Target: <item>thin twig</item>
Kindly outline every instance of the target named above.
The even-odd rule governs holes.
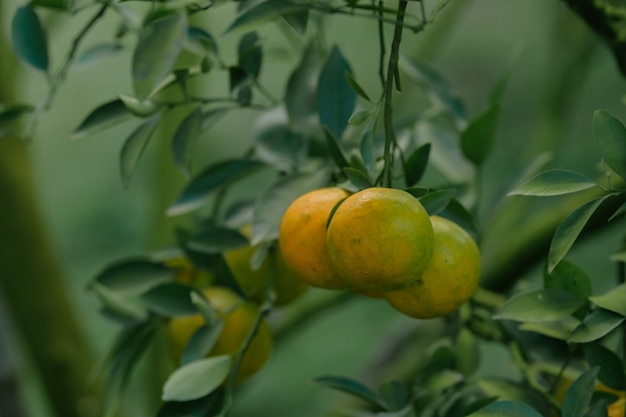
[[[379,69],[379,75],[383,89],[384,89],[385,85],[384,60],[385,61],[386,50],[384,32],[383,11],[383,1],[379,0],[377,13],[379,18],[378,21],[378,29],[380,50]]]

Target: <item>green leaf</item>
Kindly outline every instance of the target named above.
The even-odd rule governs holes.
[[[257,156],[263,161],[274,166],[278,169],[285,172],[293,172],[300,164],[300,163],[306,156],[307,143],[301,135],[293,131],[288,125],[284,111],[281,109],[278,111],[271,111],[260,116],[255,123],[255,139],[254,148]]]
[[[522,323],[519,327],[520,330],[534,332],[552,338],[560,340],[568,340],[572,332],[581,322],[572,316],[565,316],[558,320],[546,322],[540,322]]]
[[[191,293],[197,291],[193,287],[177,283],[165,283],[151,289],[141,296],[143,302],[149,310],[159,315],[166,317],[183,316],[187,315],[198,314],[197,310],[191,299]]]
[[[350,86],[354,91],[357,94],[367,101],[371,102],[371,100],[367,94],[364,90],[352,75],[350,72],[346,71],[344,75]]]
[[[474,220],[472,216],[464,206],[456,199],[452,199],[448,204],[445,209],[441,211],[438,215],[454,222],[467,231],[477,241],[478,233]]]
[[[15,105],[0,105],[0,126],[8,125],[17,119],[21,116],[28,113],[32,113],[34,111],[34,107],[31,105],[17,104]]]
[[[319,76],[319,68],[320,54],[318,46],[315,42],[310,42],[307,46],[302,55],[301,60],[297,67],[290,76],[286,87],[285,100],[285,104],[290,125],[293,130],[297,132],[304,131],[312,115],[316,114],[317,110],[317,83]]]
[[[568,170],[557,169],[553,169],[538,174],[519,186],[507,195],[548,196],[553,196],[567,194],[576,192],[591,188],[598,185],[593,180],[577,172]]]
[[[180,402],[181,401],[173,401],[165,402],[161,407],[156,417],[205,417],[209,415],[218,415],[221,408],[221,395],[218,395],[223,391],[219,389],[214,391],[209,395],[196,400]]]
[[[626,203],[624,203],[612,214],[608,221],[610,221],[609,222],[613,220],[617,217],[625,213],[626,213]]]
[[[370,117],[373,113],[367,110],[356,110],[350,117],[348,121],[348,124],[356,126],[360,125],[366,122]]]
[[[626,284],[621,284],[605,294],[600,296],[590,297],[590,301],[602,308],[619,314],[626,317],[626,302],[623,301],[626,300]]]
[[[167,211],[167,216],[174,216],[191,212],[202,206],[212,195],[217,190],[242,178],[251,174],[260,168],[265,166],[265,164],[257,161],[242,159],[240,160],[231,160],[223,161],[207,167],[194,178],[189,183],[175,202],[171,205]]]
[[[72,139],[80,139],[88,136],[96,132],[118,124],[126,120],[129,120],[132,116],[122,100],[116,99],[101,105],[92,111],[72,134]]]
[[[290,14],[284,15],[282,17],[300,36],[305,34],[308,23],[309,13],[307,9],[302,11]]]
[[[206,298],[199,292],[194,291],[190,293],[191,295],[191,301],[198,311],[204,318],[207,325],[211,326],[215,324],[219,321],[217,314],[214,308]]]
[[[373,187],[373,182],[366,174],[359,170],[351,167],[344,167],[343,171],[347,176],[349,181],[360,190],[367,188]]]
[[[195,53],[199,55],[208,54],[217,54],[218,50],[216,41],[212,35],[203,29],[198,27],[193,26],[188,28],[187,35],[187,40],[186,47]]]
[[[540,413],[529,405],[520,402],[512,401],[499,401],[490,404],[483,408],[469,415],[468,417],[543,417]]]
[[[409,389],[404,383],[394,380],[382,384],[379,389],[381,399],[387,405],[386,409],[390,411],[398,411],[404,409],[407,405],[409,401]]]
[[[457,338],[455,346],[456,352],[456,369],[465,376],[469,376],[475,373],[480,365],[480,360],[481,358],[479,342],[476,336],[471,331],[464,327],[460,331]]]
[[[190,248],[204,253],[215,254],[243,247],[248,246],[248,239],[238,231],[226,228],[216,227],[205,231],[189,240],[188,244]]]
[[[65,0],[30,0],[32,1],[30,3],[34,6],[60,10],[67,10],[68,6],[67,1]]]
[[[567,342],[574,343],[588,343],[600,339],[619,326],[626,318],[623,316],[604,309],[596,309],[584,319],[582,323],[576,327],[569,337]]]
[[[410,156],[406,160],[404,168],[404,173],[407,186],[411,187],[418,183],[425,171],[429,158],[431,146],[430,142],[420,146],[412,152]]]
[[[132,73],[134,89],[139,99],[145,101],[171,71],[187,37],[187,14],[174,14],[159,18],[149,23],[142,31],[132,59]]]
[[[174,274],[172,270],[159,263],[153,262],[143,258],[131,258],[110,264],[94,278],[95,282],[117,293],[127,296],[139,295],[152,288],[163,283],[170,282]]]
[[[266,0],[255,5],[245,11],[235,19],[225,32],[226,33],[237,31],[240,32],[250,30],[261,24],[282,16],[297,14],[307,10],[307,6],[283,0]]]
[[[340,138],[348,124],[348,121],[354,110],[356,101],[356,95],[344,77],[344,72],[351,72],[350,66],[337,46],[333,46],[330,54],[325,62],[320,74],[317,97],[318,112],[322,126],[326,126],[333,134],[336,138]]]
[[[494,315],[494,319],[505,320],[512,320],[524,322],[544,322],[557,320],[563,317],[570,315],[584,305],[586,301],[562,290],[550,289],[544,289],[527,292],[517,295],[506,301],[504,305],[498,309]]]
[[[231,367],[231,358],[227,355],[222,355],[192,362],[179,368],[172,373],[167,380],[163,388],[162,400],[167,401],[185,401],[194,400],[205,396],[214,391],[225,379],[228,375]]]
[[[96,65],[105,59],[117,54],[123,50],[124,48],[123,44],[115,42],[111,42],[107,43],[101,43],[93,46],[81,53],[72,65],[72,70],[82,70]]]
[[[197,107],[180,123],[172,139],[172,151],[174,162],[182,173],[188,178],[191,176],[191,168],[193,157],[195,151],[197,139],[201,132],[203,115],[200,107]]]
[[[206,325],[202,326],[196,330],[185,347],[181,360],[181,366],[203,358],[210,352],[222,332],[224,325],[223,321],[220,320],[211,325]]]
[[[349,378],[332,376],[323,376],[314,379],[315,382],[329,388],[343,392],[361,399],[374,406],[384,410],[385,406],[383,400],[367,387],[359,382]]]
[[[255,79],[259,78],[263,56],[259,36],[254,32],[248,32],[241,39],[238,46],[238,66],[244,69],[249,78]]]
[[[565,394],[562,406],[562,415],[570,417],[582,417],[589,406],[594,390],[596,380],[599,370],[598,368],[593,368],[580,375],[572,384]]]
[[[456,190],[452,189],[446,190],[440,190],[431,192],[420,198],[419,200],[426,210],[430,216],[437,214],[446,208],[456,194]]]
[[[557,264],[551,273],[544,273],[544,288],[560,289],[582,298],[586,298],[592,295],[592,291],[591,282],[587,274],[579,267],[567,261],[563,260]]]
[[[598,343],[587,343],[582,346],[587,361],[591,367],[599,367],[598,380],[610,388],[621,391],[626,387],[626,378],[621,359],[612,351]]]
[[[551,273],[559,262],[563,259],[588,221],[595,211],[609,195],[592,200],[577,208],[564,219],[559,225],[552,239],[548,259],[548,272]]]
[[[49,64],[47,38],[38,16],[32,6],[28,5],[19,7],[12,19],[11,38],[13,49],[18,57],[35,68],[44,71],[48,70]]]
[[[280,180],[267,190],[261,194],[257,200],[255,205],[250,242],[253,247],[262,242],[277,239],[279,235],[278,231],[282,217],[287,208],[295,199],[309,191],[316,189],[327,183],[328,179],[328,171],[321,169],[311,174],[307,174],[301,173],[285,177]]]
[[[328,146],[329,152],[333,160],[339,169],[343,169],[349,167],[349,163],[341,148],[337,139],[333,133],[326,127],[324,127],[324,131],[326,142]]]
[[[500,107],[498,103],[493,104],[484,112],[471,121],[465,130],[461,134],[460,140],[461,142],[461,148],[465,157],[476,165],[482,165],[492,148],[495,140],[495,134],[500,112]]]
[[[92,282],[90,287],[96,294],[106,309],[116,317],[120,318],[125,321],[136,322],[140,322],[144,320],[148,317],[146,310],[130,301],[126,299],[120,294],[112,290],[97,282]]]
[[[610,113],[603,110],[599,110],[594,113],[593,122],[593,132],[595,140],[601,151],[605,163],[621,177],[626,179],[626,129],[620,120]]]
[[[156,130],[162,116],[159,114],[147,120],[131,133],[129,137],[125,140],[120,153],[120,164],[121,176],[125,187],[129,186],[134,171],[150,139]]]
[[[151,100],[140,101],[135,97],[130,96],[126,95],[119,95],[120,100],[121,100],[129,111],[136,116],[143,118],[151,116],[161,109],[161,106],[157,103]]]

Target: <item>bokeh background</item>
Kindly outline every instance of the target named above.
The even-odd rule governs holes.
[[[539,200],[505,197],[532,161],[545,151],[551,158],[547,166],[576,170],[594,178],[600,174],[600,154],[593,144],[591,125],[593,110],[605,108],[624,120],[624,82],[609,51],[563,3],[556,0],[528,0],[521,3],[495,0],[453,0],[423,34],[405,33],[402,50],[405,55],[425,60],[440,72],[464,101],[471,116],[487,107],[489,94],[508,67],[513,68],[504,94],[496,146],[481,174],[484,184],[478,220],[485,232],[483,247],[485,258],[498,258],[500,247],[512,244],[535,217],[562,201],[557,198]],[[72,71],[26,147],[28,169],[32,169],[37,214],[42,218],[45,235],[77,319],[95,359],[103,357],[119,328],[99,314],[96,297],[86,289],[87,281],[113,260],[157,250],[174,241],[174,226],[185,219],[168,219],[164,212],[186,183],[169,156],[169,142],[177,119],[153,137],[129,188],[125,189],[119,176],[118,157],[123,141],[136,126],[133,121],[76,141],[69,136],[90,110],[120,94],[132,94],[130,59],[133,45],[127,41],[125,50],[93,66]],[[412,355],[394,353],[393,346],[414,346],[416,352],[436,330],[435,324],[401,317],[383,302],[355,296],[324,311],[281,336],[268,366],[239,390],[232,416],[328,416],[345,404],[345,397],[312,384],[313,377],[330,374],[351,376],[373,385],[392,378]],[[6,349],[0,351],[0,378],[16,377],[28,416],[52,417],[36,368],[23,344],[22,330],[13,318],[0,291],[0,340]],[[325,17],[327,44],[338,44],[365,90],[378,93],[378,42],[375,21],[341,16]],[[11,98],[0,97],[0,101],[40,103],[47,91],[46,79],[37,71],[16,61],[8,45],[12,17],[21,0],[2,0],[0,7],[0,78],[11,79]],[[259,112],[237,111],[220,120],[202,140],[194,167],[241,153],[255,139],[250,126]],[[266,88],[279,98],[284,94],[284,79],[299,61],[296,51],[304,42],[284,27],[269,25],[258,30],[266,47],[261,79]],[[607,289],[615,269],[607,257],[621,246],[620,220],[614,226],[577,244],[570,256],[593,277],[595,293]],[[151,351],[132,380],[122,407],[133,417],[153,416],[158,394],[155,372],[162,353]],[[52,65],[59,66],[73,38],[88,17],[86,12],[73,17],[48,11],[41,16],[48,33]],[[216,36],[226,61],[235,62],[237,36],[220,36],[235,14],[235,8],[228,4],[197,16],[196,22]],[[479,371],[485,375],[514,375],[506,352],[486,343],[482,348],[488,359]],[[422,91],[405,80],[405,89],[395,108],[400,115],[425,108]],[[85,41],[86,47],[113,36],[115,20],[110,16],[99,23]],[[227,78],[216,75],[202,87],[217,95],[227,94]],[[303,300],[281,314],[285,316],[328,295],[313,289]],[[519,203],[519,214],[498,224],[496,208]],[[533,285],[542,274],[540,262],[528,272],[518,288]],[[241,193],[253,193],[267,182],[266,177],[243,185]],[[0,189],[0,221],[11,222],[3,208],[6,203]],[[5,251],[15,243],[0,236],[0,251]],[[21,263],[29,263],[33,254],[23,253]],[[22,286],[32,293],[39,291],[38,285]],[[463,176],[467,167],[457,167],[457,175]],[[21,275],[2,278],[20,281]],[[21,302],[30,302],[27,293]]]

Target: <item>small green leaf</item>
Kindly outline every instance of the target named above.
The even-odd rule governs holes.
[[[238,231],[226,228],[216,227],[202,232],[201,234],[194,237],[188,242],[189,247],[200,252],[212,254],[220,253],[231,250],[247,246],[249,245],[247,238]]]
[[[584,305],[586,301],[562,290],[550,289],[545,289],[527,292],[517,295],[508,300],[503,306],[498,309],[494,315],[494,319],[505,320],[512,320],[524,322],[544,322],[557,320],[563,317],[570,315]]]
[[[598,380],[608,387],[617,390],[622,391],[626,386],[626,378],[621,359],[612,351],[598,343],[587,343],[582,346],[587,361],[591,367],[599,367]]]
[[[201,55],[207,54],[209,53],[213,54],[217,54],[218,50],[217,48],[217,44],[213,36],[202,28],[192,26],[188,28],[187,36],[187,40],[186,47],[196,54]]]
[[[407,186],[411,187],[420,181],[423,175],[427,166],[430,153],[431,145],[429,142],[420,146],[412,152],[405,162],[404,171]]]
[[[572,332],[581,322],[572,316],[565,316],[558,320],[546,322],[538,322],[522,323],[519,327],[520,330],[527,331],[531,331],[552,338],[560,340],[568,340]]]
[[[319,76],[319,68],[320,54],[318,46],[315,42],[310,42],[303,52],[300,63],[290,76],[286,87],[285,104],[291,129],[297,132],[304,131],[312,115],[316,114],[317,110],[317,83]]]
[[[551,273],[544,273],[544,288],[549,288],[560,289],[582,298],[586,298],[592,295],[592,291],[591,282],[587,274],[579,267],[567,261],[563,260],[557,264]]]
[[[350,66],[337,46],[334,46],[321,71],[318,85],[317,98],[318,112],[322,126],[326,126],[333,134],[336,138],[340,138],[348,124],[348,121],[354,110],[356,101],[356,94],[349,85],[344,76],[344,72],[351,72]]]
[[[609,222],[613,220],[617,217],[625,213],[626,213],[626,203],[624,203],[612,214],[608,221],[610,221]]]
[[[25,114],[31,113],[34,111],[34,107],[31,105],[17,104],[15,105],[0,105],[0,126],[8,125],[13,122],[21,116]]]
[[[533,177],[507,194],[509,195],[546,196],[553,196],[567,194],[576,192],[591,188],[598,185],[593,180],[577,172],[568,170],[556,169],[552,169],[541,173]]]
[[[344,377],[326,376],[314,378],[314,382],[318,383],[326,387],[346,393],[361,399],[374,406],[384,410],[385,406],[383,400],[367,387],[359,382],[349,378]]]
[[[309,13],[307,9],[302,11],[290,14],[283,15],[282,17],[299,35],[303,35],[306,33],[306,29],[308,24]]]
[[[176,14],[164,16],[150,22],[142,31],[132,59],[132,73],[134,89],[139,99],[145,101],[171,71],[187,37],[187,14]]]
[[[606,164],[621,177],[626,179],[626,129],[620,120],[610,113],[603,110],[599,110],[594,113],[593,122],[593,132],[596,143],[599,147],[602,153],[603,158]]]
[[[520,402],[512,401],[497,401],[499,402],[494,402],[479,410],[469,415],[468,417],[543,417],[540,413],[529,405]]]
[[[344,167],[343,171],[347,176],[349,181],[360,190],[367,188],[373,187],[373,182],[366,174],[359,170],[351,167]]]
[[[215,415],[217,416],[221,408],[221,390],[217,389],[207,396],[191,401],[169,401],[164,403],[161,407],[156,417],[205,417],[209,415]]]
[[[131,258],[116,262],[108,266],[95,277],[93,281],[115,292],[127,296],[139,295],[152,288],[163,283],[170,282],[174,275],[173,271],[159,263],[153,262],[143,258]]]
[[[167,216],[174,216],[191,212],[202,206],[212,195],[216,191],[220,188],[253,173],[260,168],[266,165],[257,161],[240,159],[242,160],[231,160],[223,161],[207,167],[195,177],[189,183],[175,202],[170,207],[167,211]]]
[[[595,211],[610,194],[590,201],[579,207],[567,216],[559,225],[553,237],[549,251],[548,262],[548,272],[551,273],[559,262],[563,259],[575,241],[587,222],[591,217]]]
[[[124,48],[123,44],[114,42],[112,43],[101,43],[93,46],[84,51],[80,55],[72,65],[72,70],[82,70],[97,65],[103,60],[117,54],[123,50]]]
[[[125,140],[120,153],[120,166],[122,179],[125,187],[129,187],[132,175],[150,139],[156,130],[161,118],[160,114],[147,120],[131,133],[129,137]]]
[[[95,281],[91,283],[90,287],[96,294],[107,310],[108,310],[116,316],[132,322],[139,322],[145,320],[148,316],[146,310],[130,301],[126,299],[120,294]]]
[[[369,119],[372,114],[373,113],[367,110],[356,110],[350,117],[348,121],[348,124],[356,126],[360,125],[364,123]]]
[[[569,337],[567,342],[574,343],[588,343],[602,338],[622,323],[626,318],[622,315],[606,310],[600,308],[595,310],[585,318],[583,322],[575,328]]]
[[[342,169],[348,167],[349,167],[349,163],[341,148],[337,139],[331,131],[326,127],[324,127],[324,132],[330,155],[338,168]]]
[[[141,299],[149,310],[164,317],[170,317],[197,314],[198,312],[191,299],[191,293],[197,291],[193,287],[177,283],[167,283],[154,287],[142,295]]]
[[[596,380],[599,370],[598,368],[593,368],[580,375],[572,384],[565,394],[562,407],[562,415],[570,417],[582,417],[589,406],[594,390]]]
[[[437,214],[446,208],[456,194],[456,190],[452,189],[446,190],[440,190],[431,192],[420,198],[419,200],[426,210],[430,216]]]
[[[224,321],[220,320],[211,325],[206,325],[202,326],[196,330],[185,347],[181,360],[181,366],[203,358],[210,352],[222,332],[224,325]]]
[[[191,301],[198,311],[204,318],[207,325],[211,326],[217,323],[221,319],[218,319],[217,313],[214,308],[204,296],[199,292],[194,291],[190,293],[191,295]]]
[[[191,176],[191,167],[193,156],[195,152],[196,143],[201,131],[203,114],[201,108],[199,107],[193,110],[179,125],[172,139],[172,152],[175,163],[181,172],[188,178]]]
[[[47,38],[38,16],[35,11],[34,7],[27,5],[18,8],[12,20],[11,36],[12,46],[16,54],[23,60],[35,68],[44,71],[48,70],[49,64]]]
[[[371,102],[371,100],[367,94],[352,75],[350,72],[346,71],[344,75],[350,86],[354,91],[357,94],[366,100],[370,102]]]
[[[231,367],[231,358],[227,355],[222,355],[192,362],[179,368],[172,373],[167,380],[163,388],[162,400],[167,401],[185,401],[194,400],[206,396],[217,388],[225,379],[228,375]]]
[[[126,95],[119,95],[120,100],[121,100],[129,111],[136,116],[144,118],[151,116],[161,109],[161,106],[157,103],[151,100],[140,101],[135,97],[130,96]]]
[[[123,101],[119,99],[115,99],[100,106],[93,110],[84,120],[80,125],[72,134],[72,139],[80,139],[88,136],[96,132],[115,125],[130,119],[132,115],[125,105]]]
[[[461,142],[461,148],[465,157],[476,165],[482,165],[492,148],[495,140],[495,135],[497,124],[500,114],[500,107],[498,103],[492,103],[492,105],[484,112],[471,121],[465,130],[461,134],[460,140]]]
[[[626,284],[621,284],[605,294],[600,296],[590,297],[590,301],[602,308],[619,314],[626,317],[626,302],[624,302],[626,299]]]
[[[296,4],[283,0],[268,0],[258,3],[245,11],[234,20],[225,33],[236,31],[240,32],[249,30],[261,24],[277,18],[281,16],[296,14],[308,10],[306,5]]]
[[[464,327],[459,332],[455,346],[456,352],[456,369],[467,377],[475,373],[480,365],[481,356],[479,342],[476,336],[471,331]]]
[[[254,32],[248,32],[241,39],[238,46],[238,66],[244,69],[249,78],[256,79],[259,77],[261,68],[263,55],[259,36]]]

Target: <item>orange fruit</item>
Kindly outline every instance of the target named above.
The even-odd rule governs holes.
[[[406,287],[416,281],[425,269],[433,253],[433,229],[426,211],[418,200],[405,191],[387,188],[369,188],[356,193],[346,199],[338,208],[332,218],[327,233],[327,245],[331,263],[333,267],[350,288],[356,290],[387,291]]]
[[[481,271],[480,253],[476,244],[466,231],[452,221],[433,215],[431,219],[434,232],[434,253],[426,269],[415,283],[409,287],[396,291],[387,292],[384,297],[396,309],[404,314],[416,318],[431,318],[446,315],[457,309],[471,297],[477,288]]]
[[[623,397],[611,404],[607,407],[607,413],[608,417],[624,417],[625,413],[626,402],[626,398]],[[622,395],[624,395],[623,392]]]
[[[284,214],[280,226],[279,249],[286,265],[290,269],[301,279],[312,286],[329,289],[342,289],[346,287],[346,283],[341,280],[331,265],[326,246],[326,227],[330,213],[337,203],[349,196],[348,192],[340,188],[331,187],[312,191],[297,198],[288,208]]]
[[[224,287],[210,287],[201,291],[215,310],[218,317],[224,321],[224,326],[215,344],[206,357],[231,354],[234,358],[241,350],[249,333],[253,327],[259,313],[258,306],[251,302],[247,302],[229,289]],[[264,320],[244,355],[235,381],[240,382],[248,378],[260,370],[268,360],[272,349],[272,340],[270,328]],[[201,314],[172,318],[168,324],[168,330],[170,345],[170,349],[175,360],[180,360],[185,347],[192,336],[206,322]]]

